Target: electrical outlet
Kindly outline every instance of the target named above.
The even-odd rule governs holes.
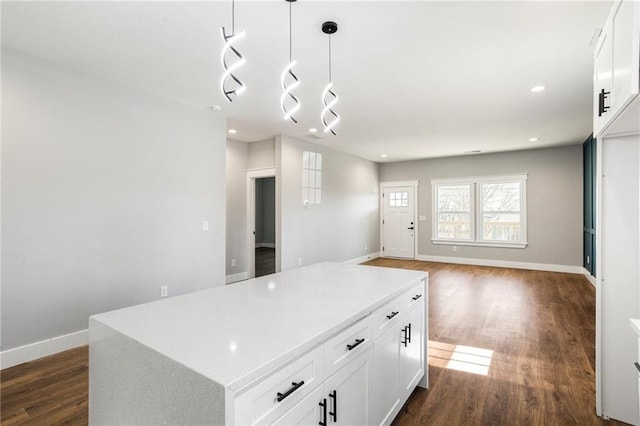
[[[302,258],[298,258],[298,266],[302,266]]]
[[[164,285],[160,287],[160,297],[163,298],[168,296],[168,286],[166,285]]]
[[[232,267],[236,267],[236,259],[232,259],[231,261],[231,265]]]
[[[203,220],[202,225],[202,230],[204,231],[208,231],[209,227],[209,224],[208,220]]]
[[[453,246],[452,249],[452,250],[454,253],[457,252],[458,248],[457,246]]]
[[[368,244],[365,244],[364,246],[364,250],[367,251],[368,249]]]

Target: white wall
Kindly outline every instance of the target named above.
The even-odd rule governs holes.
[[[275,167],[275,140],[273,139],[266,140],[249,143],[249,149],[247,163],[247,169],[252,169],[271,168]]]
[[[298,259],[302,258],[302,264],[307,265],[322,261],[344,261],[360,257],[378,251],[379,241],[379,167],[377,163],[328,149],[322,146],[288,136],[283,135],[276,138],[276,154],[277,172],[276,181],[277,191],[280,195],[281,217],[280,225],[281,239],[279,245],[282,271],[298,267]],[[302,202],[301,184],[302,180],[302,154],[304,150],[322,153],[323,157],[322,169],[322,204],[305,207]]]
[[[225,118],[211,111],[192,108],[121,85],[3,48],[2,59],[2,351],[87,328],[89,315],[159,298],[159,286],[168,284],[170,296],[224,284],[225,212]],[[202,220],[209,220],[209,232],[202,231]]]
[[[226,276],[246,273],[246,252],[247,248],[246,229],[246,173],[250,146],[246,143],[227,139],[226,167]],[[236,259],[236,267],[232,266],[232,259]]]
[[[581,145],[563,147],[492,154],[464,156],[382,164],[380,172],[381,181],[419,180],[418,215],[425,215],[427,220],[419,222],[419,254],[429,256],[467,258],[566,266],[582,268],[583,224],[583,204],[582,149]],[[432,210],[431,179],[515,174],[528,173],[527,189],[528,245],[525,249],[458,246],[456,252],[452,252],[452,246],[432,244]]]

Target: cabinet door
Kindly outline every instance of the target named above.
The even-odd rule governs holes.
[[[371,404],[373,408],[373,415],[372,424],[378,425],[383,424],[390,424],[392,417],[400,405],[400,381],[399,383],[400,337],[401,334],[399,325],[389,330],[376,340],[374,347],[373,395],[373,399]]]
[[[603,102],[605,106],[611,106],[611,95],[613,78],[613,38],[611,22],[609,19],[603,29],[595,49],[594,96],[594,116],[593,131],[595,136],[599,135],[612,114],[610,108],[606,111],[602,111],[600,103]],[[601,101],[600,98],[603,90],[607,98]]]
[[[370,424],[369,416],[370,411],[369,406],[371,390],[370,381],[372,366],[372,350],[371,348],[334,374],[325,384],[325,397],[328,402],[328,423],[339,425],[365,425]]]
[[[401,392],[404,400],[409,396],[422,377],[425,371],[424,354],[424,309],[422,305],[421,307],[413,310],[403,321],[403,326],[407,331],[402,333],[400,351],[400,376]]]
[[[611,117],[615,115],[630,103],[638,93],[638,69],[639,65],[638,36],[638,1],[624,0],[613,16],[613,82],[611,102]]]
[[[327,403],[323,390],[324,390],[322,384],[274,422],[273,425],[284,426],[296,425],[313,426],[318,425],[323,420],[326,425],[326,420],[324,417],[325,409],[319,404],[323,403]]]

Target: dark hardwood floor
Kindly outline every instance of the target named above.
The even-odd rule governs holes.
[[[383,259],[377,259],[367,264],[430,271],[429,306],[429,390],[417,389],[395,420],[394,425],[615,425],[624,423],[602,420],[595,415],[594,361],[595,293],[591,284],[581,275]],[[83,347],[3,370],[0,373],[1,425],[87,425],[88,351]]]
[[[263,247],[255,249],[255,277],[258,277],[275,273],[275,248],[270,248]]]

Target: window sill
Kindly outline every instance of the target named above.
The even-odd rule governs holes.
[[[527,247],[527,242],[518,242],[514,243],[504,242],[492,242],[476,241],[454,240],[445,240],[431,239],[432,244],[441,245],[469,246],[485,247],[508,248],[515,248],[522,249]]]

